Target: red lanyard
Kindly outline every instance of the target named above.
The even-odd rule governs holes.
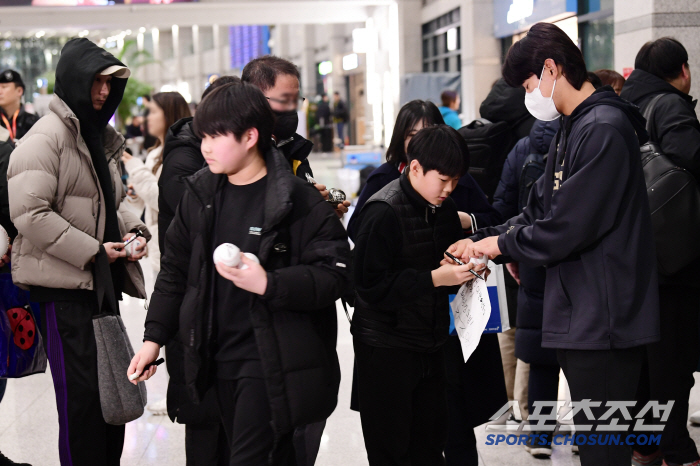
[[[2,111],[0,115],[3,121],[6,128],[10,133],[10,139],[14,141],[17,133],[17,119],[19,112],[19,108],[14,114],[12,120],[12,127]]]
[[[403,173],[404,170],[407,165],[405,162],[401,162],[398,168],[400,173]]]

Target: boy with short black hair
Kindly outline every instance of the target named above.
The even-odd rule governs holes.
[[[464,140],[455,130],[443,124],[421,129],[408,145],[409,165],[399,179],[390,183],[370,198],[361,211],[356,239],[355,270],[357,297],[352,326],[356,358],[357,382],[363,431],[370,465],[444,465],[443,451],[447,437],[447,411],[445,373],[442,347],[449,334],[448,295],[452,288],[474,278],[474,264],[440,266],[444,251],[463,234],[455,202],[448,197],[468,168],[468,149]]]
[[[186,180],[187,188],[166,236],[166,247],[147,318],[144,345],[134,358],[127,374],[141,374],[137,381],[147,380],[156,370],[143,368],[158,357],[159,348],[177,334],[184,344],[184,375],[187,388],[195,403],[215,383],[223,423],[231,449],[230,464],[291,464],[293,428],[326,419],[336,407],[340,373],[335,347],[337,330],[335,303],[346,287],[346,266],[349,247],[345,231],[332,208],[312,186],[291,174],[283,157],[270,145],[274,117],[260,89],[246,83],[225,85],[213,91],[201,104],[194,119],[194,130],[202,139],[202,153],[209,166]],[[260,265],[241,254],[242,268],[229,267],[212,259],[215,248],[224,243],[236,244],[241,251],[257,255]]]
[[[602,425],[628,424],[619,413],[607,414],[607,402],[635,400],[647,344],[658,342],[660,336],[658,282],[652,223],[639,146],[648,140],[643,118],[636,107],[621,98],[608,85],[596,90],[588,80],[586,65],[580,49],[562,29],[552,23],[537,23],[531,27],[526,36],[509,48],[503,69],[504,80],[511,86],[525,88],[525,106],[538,120],[550,121],[560,117],[560,129],[550,147],[544,175],[535,183],[523,212],[500,226],[482,228],[471,237],[451,247],[450,252],[463,260],[486,255],[536,266],[547,266],[543,313],[542,348],[556,348],[558,361],[569,383],[572,402],[591,400],[601,405],[591,408],[592,417],[581,410],[574,415],[574,425],[592,425],[591,432],[606,430]],[[578,445],[582,466],[629,466],[631,457],[629,445],[588,442]]]

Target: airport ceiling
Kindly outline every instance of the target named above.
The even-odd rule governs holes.
[[[191,3],[174,3],[166,5],[144,4],[98,6],[26,7],[0,7],[0,36],[28,37],[42,31],[47,35],[71,33],[76,34],[84,30],[96,30],[169,28],[173,25],[188,26],[228,25],[316,24],[349,23],[364,22],[376,7],[389,5],[394,0],[238,0],[210,1]]]

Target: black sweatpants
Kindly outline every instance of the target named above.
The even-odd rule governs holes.
[[[360,412],[364,439],[370,466],[441,466],[445,464],[443,453],[447,437],[447,422],[446,382],[443,349],[430,353],[415,352],[401,349],[372,347],[354,339]]]
[[[599,408],[590,408],[596,420],[609,410],[605,405],[608,401],[634,401],[640,376],[645,350],[643,346],[626,349],[600,350],[573,350],[561,349],[557,350],[557,358],[569,384],[572,402],[588,399],[602,402]],[[626,445],[579,445],[581,466],[629,466],[631,461],[631,447]],[[581,409],[574,417],[574,424],[579,425],[594,425],[590,434],[619,434],[624,438],[627,434],[623,432],[595,432],[598,422],[589,420],[585,412]],[[620,425],[631,423],[621,417],[620,411],[616,411],[612,418],[599,422],[607,426],[615,418]]]
[[[276,445],[273,431],[271,425],[271,414],[265,381],[259,378],[243,378],[235,380],[217,379],[217,396],[224,429],[228,438],[231,454],[229,466],[291,466],[295,465],[293,446],[293,431],[279,438]]]
[[[561,368],[557,365],[550,365],[530,363],[528,386],[528,406],[529,414],[533,414],[535,407],[535,402],[553,402],[558,400],[559,374]],[[552,408],[540,408],[541,415],[548,415],[552,413]],[[538,423],[533,421],[533,425]],[[556,424],[555,420],[551,424]],[[549,421],[544,424],[550,424]]]
[[[96,299],[94,302],[64,301],[41,303],[41,315],[42,333],[54,383],[59,421],[59,457],[62,466],[92,466],[99,465],[114,466],[119,465],[124,442],[124,426],[109,425],[104,421],[100,403],[97,370],[97,352],[92,320],[93,315],[98,314]]]
[[[634,448],[640,453],[648,455],[660,448],[667,463],[672,464],[690,463],[700,459],[695,443],[691,438],[687,426],[690,391],[694,384],[694,373],[697,368],[700,351],[700,338],[698,331],[700,308],[700,289],[678,286],[664,286],[659,289],[661,340],[647,346],[647,370],[642,376],[639,389],[639,404],[641,408],[650,400],[658,400],[660,404],[666,404],[671,400],[675,401],[670,416],[666,421],[659,446],[641,446]]]

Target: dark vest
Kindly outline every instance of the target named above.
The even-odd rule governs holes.
[[[392,181],[368,200],[363,209],[374,202],[383,202],[389,204],[396,214],[401,227],[402,237],[402,250],[392,265],[392,270],[416,269],[420,272],[427,272],[438,268],[447,248],[462,237],[462,233],[456,206],[453,200],[449,198],[439,207],[432,207],[414,191],[406,177],[402,175],[399,179]],[[364,302],[361,297],[357,297],[352,326],[353,335],[364,343],[372,346],[400,348],[418,351],[435,351],[447,340],[449,324],[448,288],[436,288],[433,292],[417,298],[408,305],[397,307],[378,306]]]

